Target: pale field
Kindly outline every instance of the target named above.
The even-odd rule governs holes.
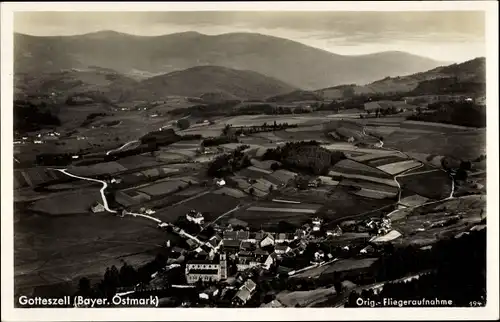
[[[397,186],[397,185],[394,180],[389,179],[385,179],[374,177],[362,175],[354,174],[349,174],[333,171],[329,171],[329,175],[331,176],[335,176],[344,177],[350,179],[358,179],[380,183],[391,186]]]
[[[409,196],[401,199],[399,203],[402,205],[411,207],[416,206],[423,204],[428,201],[428,198],[415,194],[416,195]]]
[[[387,164],[377,167],[380,170],[388,173],[392,175],[395,175],[400,173],[420,166],[421,164],[420,162],[413,160],[409,160],[407,161],[403,161]]]
[[[370,189],[362,188],[361,190],[355,193],[355,195],[375,199],[383,199],[393,197],[397,194],[383,191],[379,191]]]
[[[372,239],[371,242],[378,243],[382,243],[391,241],[396,239],[402,236],[403,235],[399,232],[395,230],[391,230],[390,232],[382,236],[378,236]]]

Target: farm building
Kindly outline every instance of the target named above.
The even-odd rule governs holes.
[[[105,208],[101,203],[97,202],[96,205],[92,206],[91,209],[93,213],[96,213],[105,211]]]
[[[194,210],[190,210],[186,215],[187,220],[197,224],[202,224],[204,220],[204,216],[201,213]]]

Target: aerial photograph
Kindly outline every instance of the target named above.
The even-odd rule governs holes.
[[[55,303],[59,307],[100,308],[104,307],[241,308],[478,307],[486,306],[486,40],[484,11],[21,11],[14,13],[13,58],[13,161],[13,241],[14,307],[39,308]]]

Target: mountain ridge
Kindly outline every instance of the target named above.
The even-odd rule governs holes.
[[[354,56],[340,55],[292,40],[268,35],[241,32],[216,35],[206,35],[196,32],[186,32],[156,36],[141,36],[109,31],[103,31],[83,35],[61,36],[35,36],[15,33],[15,71],[38,73],[68,68],[84,68],[91,65],[114,69],[125,74],[133,70],[156,74],[182,70],[196,66],[213,65],[242,70],[249,70],[278,79],[295,87],[309,90],[348,83],[364,84],[388,76],[400,76],[436,67],[443,64],[431,59],[407,53],[389,52]]]

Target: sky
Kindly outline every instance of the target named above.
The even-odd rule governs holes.
[[[210,35],[234,32],[253,32],[286,38],[335,53],[346,55],[358,55],[386,51],[403,51],[447,62],[461,62],[481,56],[485,56],[485,22],[484,11],[428,11],[355,12],[323,11],[319,12],[253,11],[205,11],[175,12],[16,12],[14,16],[14,32],[42,36],[67,35],[81,34],[103,30],[112,30],[131,34],[151,36],[190,31],[195,31]]]

